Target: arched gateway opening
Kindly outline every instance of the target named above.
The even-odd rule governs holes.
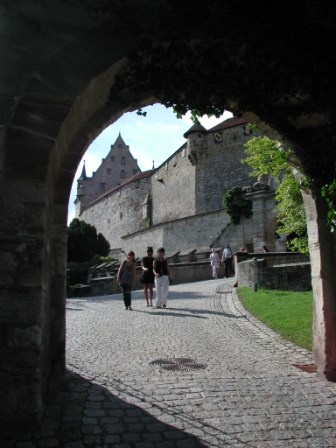
[[[253,6],[253,10],[238,11],[234,2],[215,2],[205,17],[187,4],[131,1],[125,6],[99,0],[97,10],[88,8],[85,2],[45,3],[28,0],[15,4],[4,2],[0,9],[7,25],[5,36],[10,44],[4,48],[3,79],[0,140],[1,224],[1,291],[0,307],[2,335],[1,354],[1,425],[38,423],[43,411],[47,391],[51,384],[58,385],[63,379],[65,364],[65,301],[66,223],[68,200],[75,170],[88,145],[106,125],[114,122],[125,112],[157,102],[198,109],[203,113],[228,109],[265,129],[269,126],[284,137],[292,146],[304,171],[311,179],[310,189],[305,196],[307,211],[315,304],[314,327],[314,351],[319,373],[331,381],[336,381],[336,284],[336,237],[328,230],[326,205],[320,188],[335,177],[334,53],[329,51],[329,44],[334,41],[334,26],[327,11],[320,12],[308,2],[304,11],[291,6],[283,6],[271,15]],[[309,44],[312,26],[315,30],[313,46]],[[292,33],[283,33],[284,22]]]

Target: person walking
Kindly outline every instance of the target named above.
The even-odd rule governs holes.
[[[234,275],[233,262],[233,253],[229,243],[227,243],[225,248],[224,249],[222,258],[222,262],[224,265],[224,275],[226,278],[230,277]]]
[[[153,294],[154,278],[153,265],[154,261],[153,252],[153,248],[148,246],[147,251],[147,256],[143,257],[142,262],[142,272],[143,270],[142,278],[142,282],[144,286],[144,294],[147,306],[152,306]]]
[[[218,277],[217,272],[219,267],[220,261],[219,256],[215,249],[216,248],[212,248],[212,251],[209,258],[212,272],[212,277],[213,279],[217,279]]]
[[[165,256],[165,249],[163,248],[158,249],[157,258],[155,258],[153,265],[153,270],[155,277],[156,298],[156,302],[155,304],[156,308],[166,308],[167,304],[167,299],[169,288],[169,276],[170,272],[168,262]]]
[[[135,255],[133,251],[129,251],[127,255],[127,260],[123,261],[118,271],[117,276],[117,283],[122,287],[124,304],[125,304],[125,310],[132,310],[131,303],[131,290],[135,283],[136,272],[136,268]]]

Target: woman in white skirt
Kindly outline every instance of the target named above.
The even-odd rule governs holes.
[[[156,308],[166,308],[167,304],[167,299],[169,288],[169,267],[167,259],[165,257],[165,249],[163,248],[158,249],[157,258],[155,258],[153,265],[153,271],[155,276],[156,298],[156,302],[155,304]]]

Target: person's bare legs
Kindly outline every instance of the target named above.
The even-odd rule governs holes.
[[[153,296],[153,286],[151,283],[149,286],[149,292],[150,306],[152,306]]]
[[[144,286],[144,294],[147,305],[148,306],[149,306],[148,293],[148,286],[146,283]]]

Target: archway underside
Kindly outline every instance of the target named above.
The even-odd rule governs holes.
[[[234,2],[213,2],[205,15],[186,2],[143,1],[115,2],[97,1],[95,7],[104,9],[92,12],[84,2],[71,2],[46,8],[33,0],[28,0],[16,5],[6,1],[1,8],[8,25],[7,36],[13,43],[4,49],[3,79],[0,139],[1,224],[0,231],[1,289],[0,306],[4,337],[1,349],[3,365],[0,375],[3,393],[2,424],[38,422],[42,414],[47,390],[52,380],[56,383],[62,380],[64,371],[66,223],[67,203],[74,174],[81,157],[89,144],[102,128],[116,120],[122,113],[157,101],[174,106],[179,113],[192,109],[201,113],[219,113],[227,109],[279,134],[292,146],[304,171],[311,178],[311,193],[305,198],[310,241],[313,286],[315,298],[315,354],[320,374],[332,381],[336,381],[336,339],[334,333],[336,314],[336,237],[327,227],[325,203],[319,188],[335,177],[335,124],[334,54],[329,44],[335,41],[336,21],[325,6],[319,7],[313,2],[306,2],[304,10],[294,5],[283,5],[271,14],[255,5],[247,5],[243,15]]]

